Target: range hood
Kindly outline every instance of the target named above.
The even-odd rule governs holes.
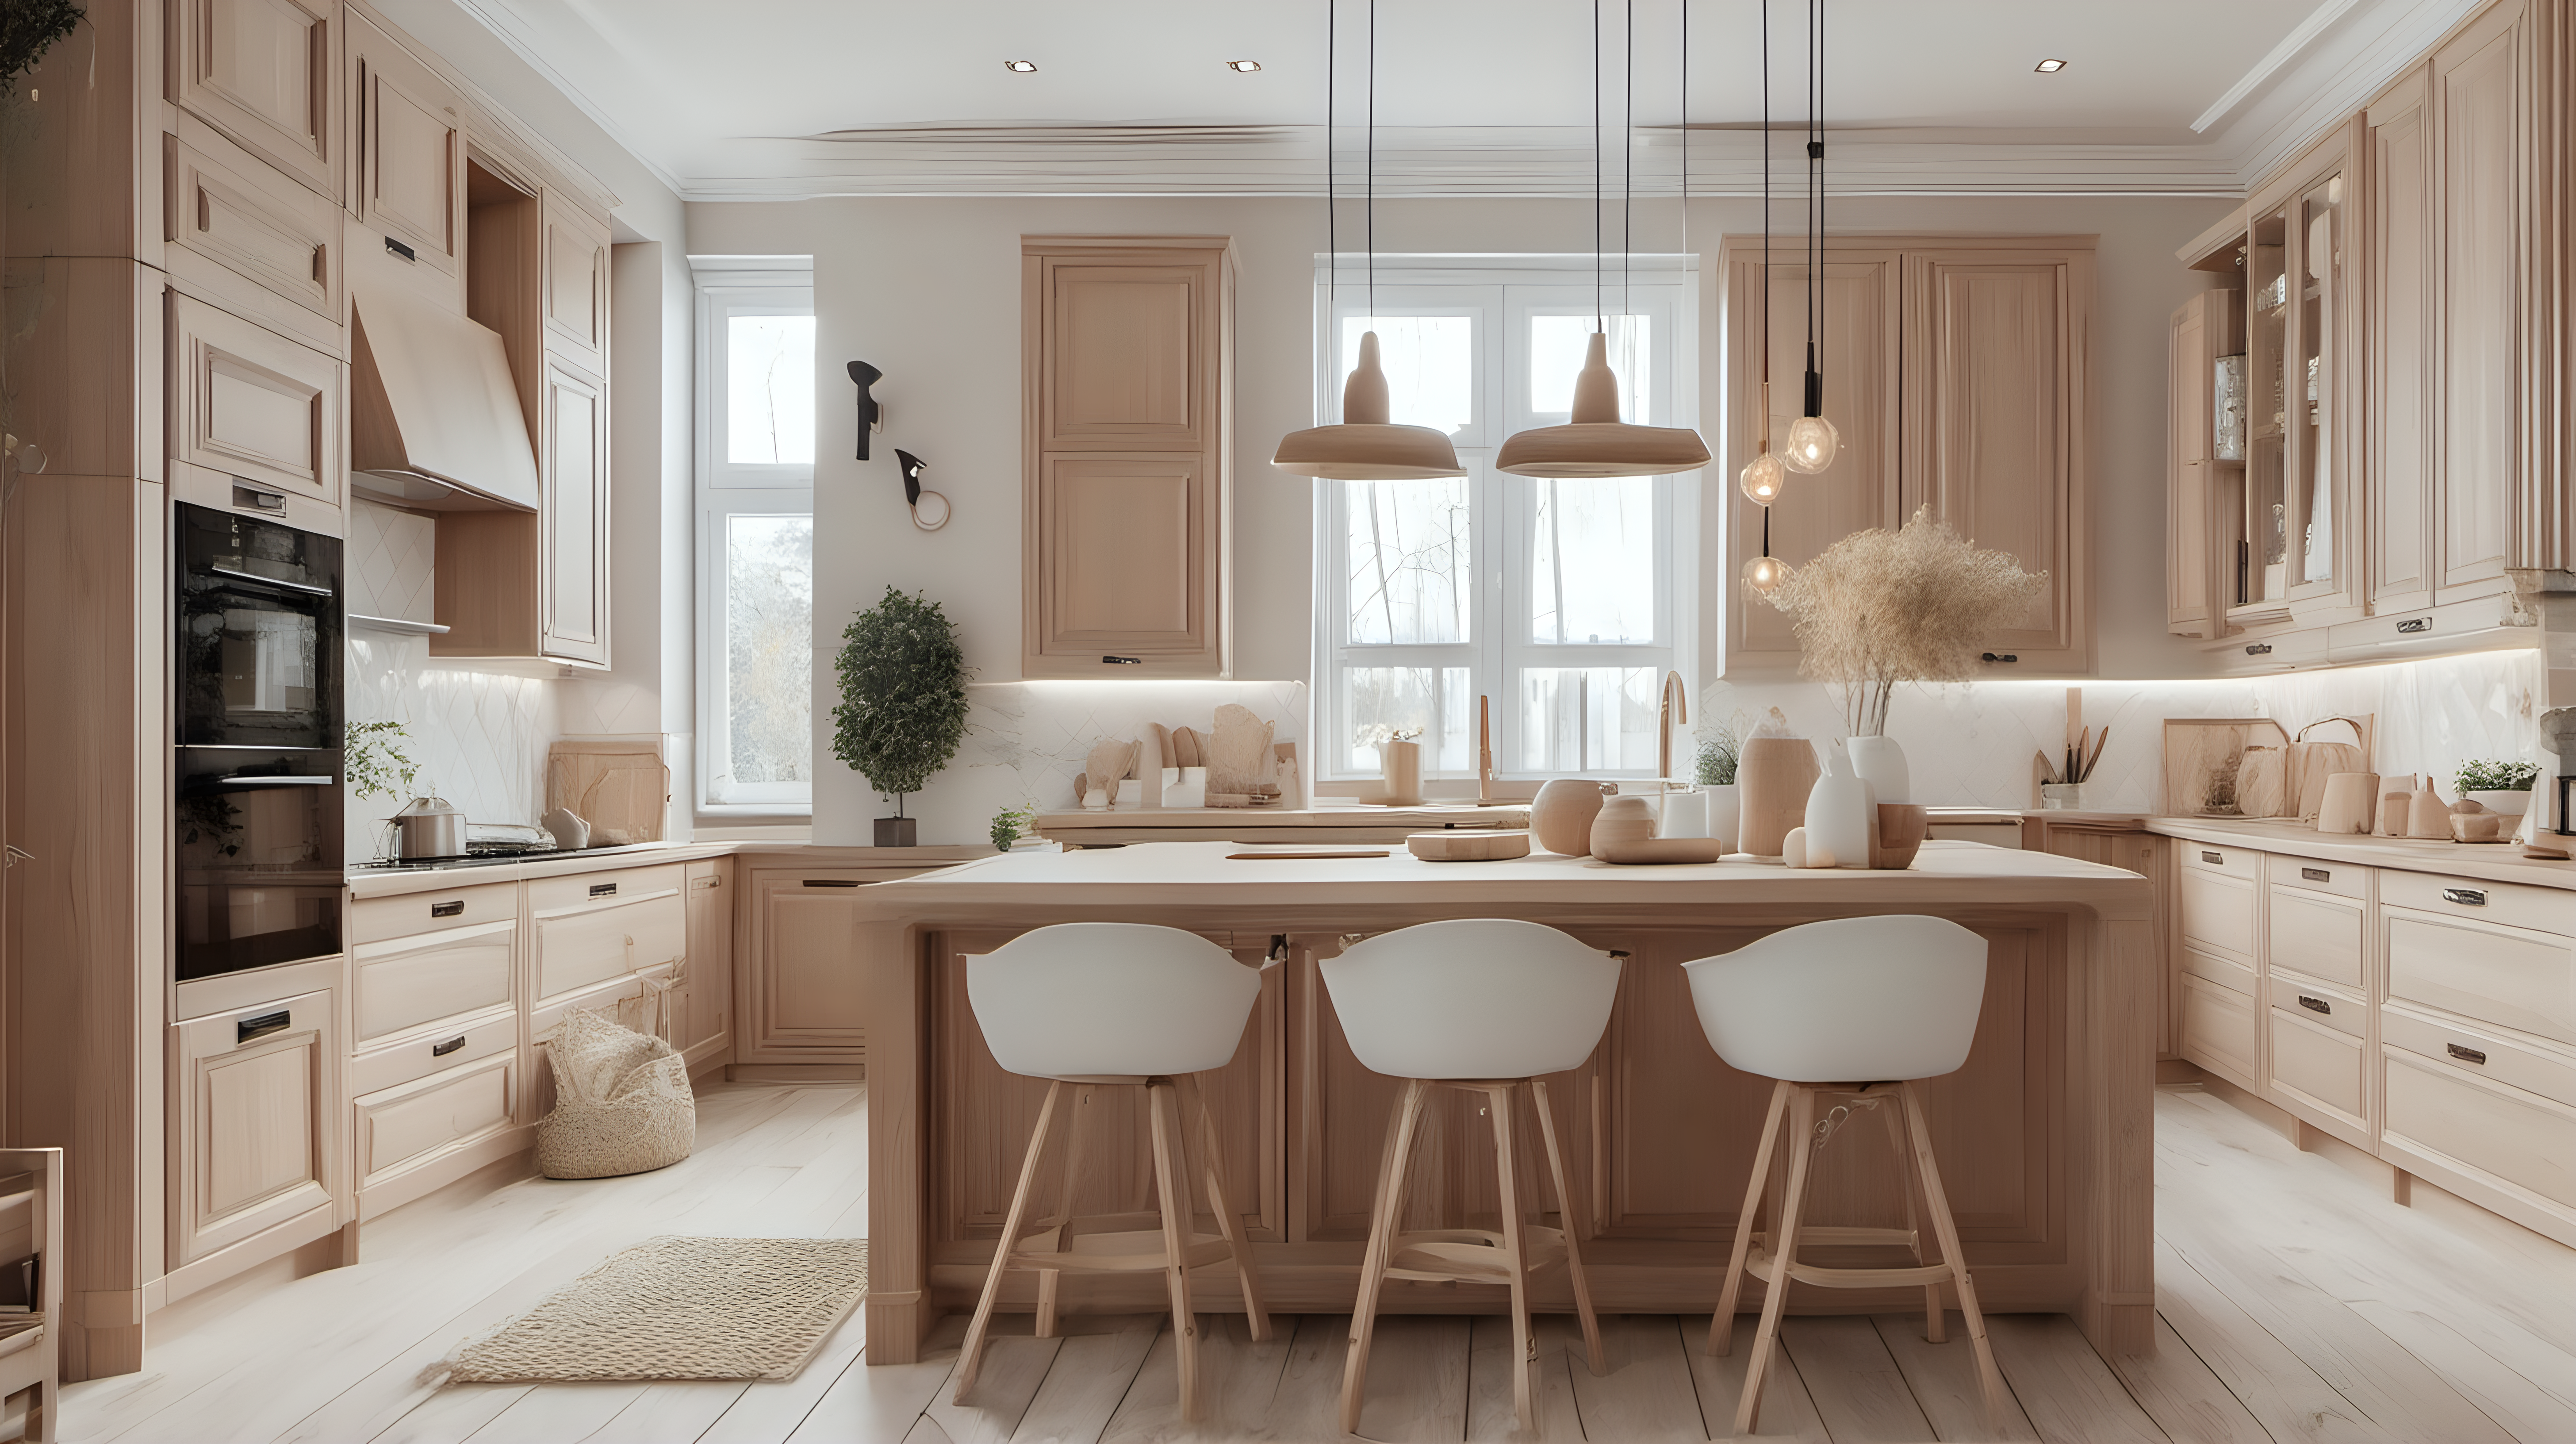
[[[447,312],[391,289],[370,289],[354,294],[354,370],[350,434],[353,491],[395,504],[430,510],[537,510],[540,487],[525,417],[499,334],[463,316]]]

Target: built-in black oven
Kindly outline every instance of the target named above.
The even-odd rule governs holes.
[[[175,974],[182,981],[333,954],[342,947],[343,864],[341,543],[267,520],[179,503],[174,508],[175,611]]]

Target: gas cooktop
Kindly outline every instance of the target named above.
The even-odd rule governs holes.
[[[445,857],[401,859],[380,859],[361,864],[356,870],[406,871],[491,865],[550,859],[574,855],[575,851],[598,851],[594,849],[535,848],[505,845],[471,845],[465,854]]]

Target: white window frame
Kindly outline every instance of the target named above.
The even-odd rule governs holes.
[[[1699,652],[1699,471],[1655,478],[1657,641],[1653,644],[1540,643],[1528,639],[1530,516],[1536,484],[1492,470],[1494,454],[1512,432],[1568,421],[1567,410],[1539,411],[1529,395],[1524,338],[1531,314],[1594,314],[1593,257],[1585,256],[1380,256],[1376,266],[1376,312],[1390,315],[1477,314],[1479,323],[1474,416],[1452,439],[1470,477],[1472,594],[1468,642],[1436,645],[1351,644],[1343,641],[1350,602],[1345,553],[1348,512],[1341,483],[1318,483],[1316,494],[1314,651],[1317,780],[1358,781],[1375,775],[1347,766],[1351,700],[1340,683],[1344,666],[1468,667],[1471,691],[1490,696],[1496,776],[1529,779],[1574,769],[1524,766],[1516,679],[1526,667],[1650,667],[1681,672],[1692,687]],[[1697,426],[1699,304],[1695,257],[1635,256],[1624,301],[1620,261],[1611,260],[1601,297],[1609,313],[1651,316],[1650,424]],[[1343,379],[1336,335],[1341,319],[1371,315],[1370,290],[1356,257],[1344,257],[1336,287],[1327,257],[1317,257],[1315,315],[1316,423],[1338,422]],[[1423,776],[1453,782],[1474,777],[1472,699],[1462,724],[1470,739],[1465,766],[1441,767],[1427,745]],[[1650,776],[1650,767],[1579,769],[1587,775],[1609,778]]]
[[[812,464],[747,464],[727,462],[726,346],[731,316],[814,314],[811,256],[691,256],[695,294],[696,569],[697,633],[696,690],[698,795],[694,809],[701,817],[811,816],[812,783],[734,784],[724,766],[730,751],[725,693],[727,545],[731,521],[738,516],[813,516]]]

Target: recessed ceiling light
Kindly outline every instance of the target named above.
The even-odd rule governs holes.
[[[1004,63],[1006,70],[1017,73],[1035,73],[1038,68],[1034,61],[1026,60],[1006,60]]]
[[[1254,73],[1262,70],[1262,64],[1256,60],[1231,60],[1226,62],[1227,68],[1238,73]]]
[[[2034,70],[2038,73],[2052,74],[2062,70],[2069,64],[2066,60],[2057,58],[2047,58],[2038,63]]]

